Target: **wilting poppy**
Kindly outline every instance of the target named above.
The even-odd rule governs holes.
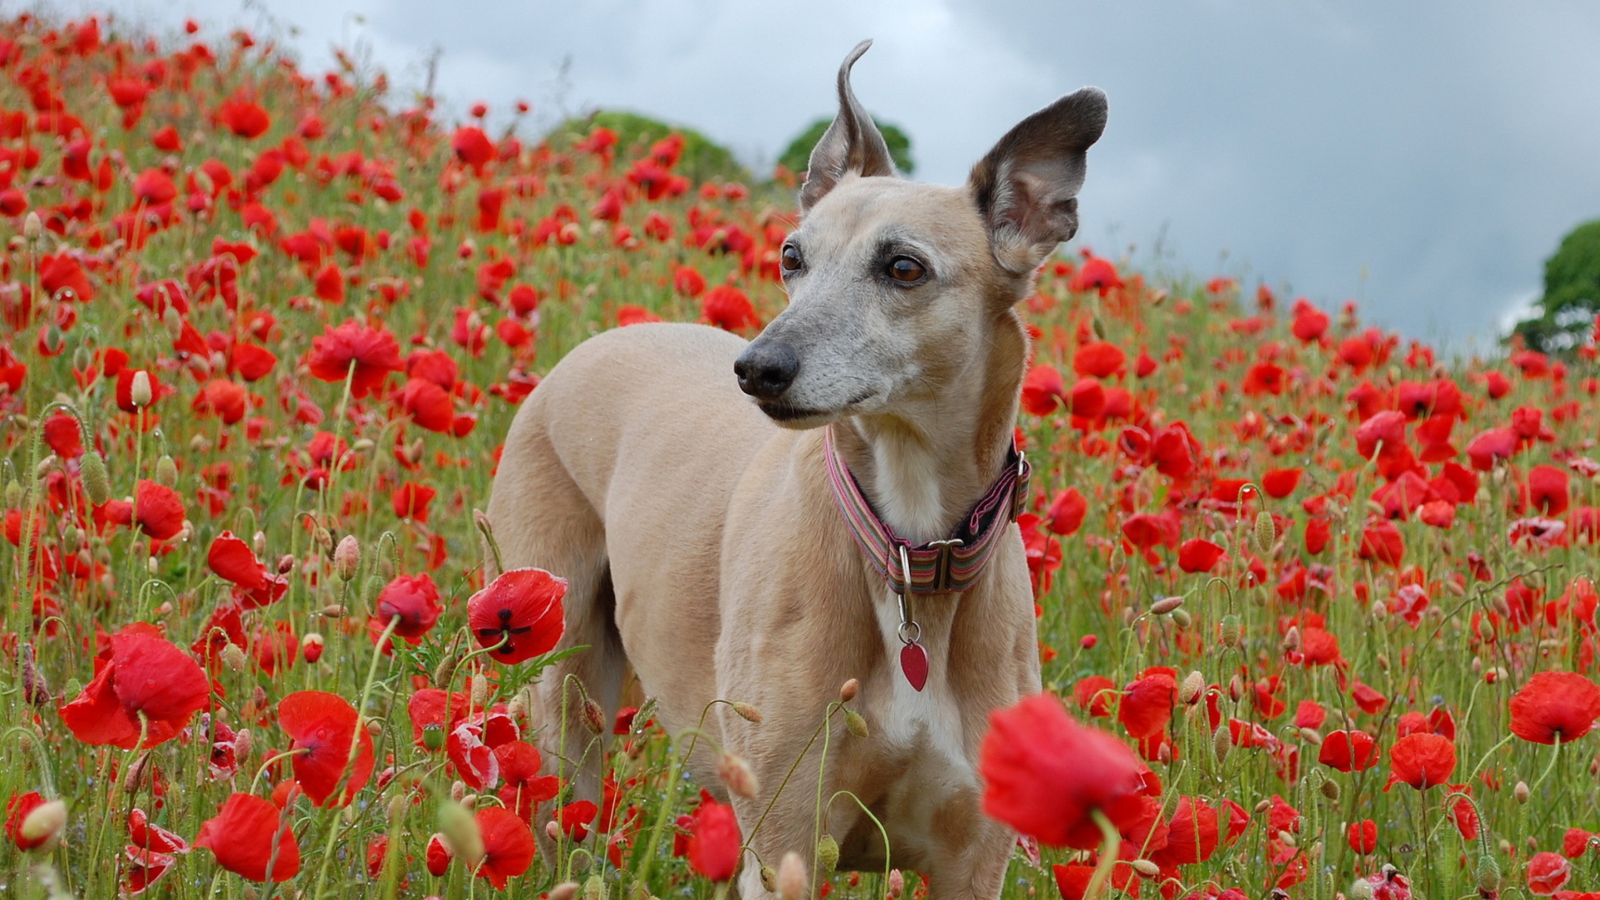
[[[324,334],[314,338],[306,361],[313,376],[324,381],[341,382],[350,377],[352,396],[359,399],[379,391],[390,372],[402,371],[404,367],[395,338],[387,329],[367,327],[353,320],[335,327],[328,328]]]
[[[1456,748],[1453,742],[1442,736],[1430,733],[1414,733],[1401,738],[1390,748],[1391,776],[1385,788],[1401,782],[1419,790],[1425,790],[1429,787],[1447,783],[1454,772],[1457,762]]]
[[[980,747],[980,774],[984,782],[983,809],[990,815],[1045,844],[1091,849],[1101,844],[1101,832],[1090,816],[1095,809],[1103,811],[1115,822],[1139,811],[1143,768],[1130,748],[1108,733],[1076,723],[1053,695],[1042,693],[1026,698],[1015,706],[990,713],[991,726]]]
[[[1600,686],[1581,674],[1570,672],[1542,672],[1534,675],[1510,700],[1511,730],[1516,736],[1535,743],[1554,744],[1559,736],[1561,743],[1569,743],[1587,734],[1600,716]]]
[[[529,826],[513,812],[501,807],[492,806],[476,811],[475,816],[483,844],[484,856],[477,870],[477,875],[487,879],[497,890],[504,890],[508,879],[522,875],[530,867],[535,851],[535,843]]]
[[[341,785],[348,768],[349,776],[337,805],[347,804],[356,792],[368,782],[373,766],[373,747],[371,737],[366,728],[361,726],[355,708],[341,697],[323,691],[300,691],[284,697],[278,704],[279,726],[292,738],[291,751],[297,751],[290,762],[299,786],[316,805],[323,806]],[[352,760],[351,748],[358,735],[360,744]]]
[[[687,850],[689,862],[692,869],[712,881],[719,882],[730,880],[736,871],[740,860],[741,834],[735,814],[731,806],[711,801],[702,803],[693,816]]]
[[[172,738],[187,725],[195,713],[207,705],[211,684],[195,659],[162,637],[153,625],[135,622],[111,637],[109,653],[95,659],[95,677],[77,698],[60,708],[61,719],[81,742],[97,745],[111,744],[128,750],[139,744],[143,721],[144,748],[153,747]]]
[[[203,823],[194,844],[212,851],[223,868],[252,881],[263,882],[268,880],[269,867],[272,882],[282,882],[294,877],[300,870],[299,848],[286,814],[267,800],[249,794],[233,793],[222,805],[217,816]]]
[[[516,664],[553,650],[565,630],[561,601],[567,586],[567,581],[538,568],[521,568],[504,572],[486,587],[473,595],[468,602],[469,628],[480,647],[496,647],[490,654],[498,662]]]

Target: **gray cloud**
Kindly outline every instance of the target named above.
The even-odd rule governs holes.
[[[1358,298],[1367,317],[1412,336],[1481,348],[1508,307],[1538,290],[1543,260],[1570,227],[1600,212],[1600,7],[1584,2],[1279,3],[1260,0],[1099,4],[949,0],[773,4],[720,0],[618,0],[581,4],[517,2],[439,4],[430,0],[364,0],[338,7],[312,0],[265,0],[270,15],[301,30],[292,42],[309,66],[326,67],[331,44],[359,42],[403,84],[417,85],[428,49],[442,49],[438,88],[457,110],[480,98],[503,112],[519,96],[534,101],[542,122],[592,106],[626,107],[696,127],[754,161],[769,162],[806,122],[833,109],[831,76],[844,52],[863,36],[878,41],[857,69],[856,89],[868,107],[911,133],[921,178],[953,183],[1015,120],[1084,83],[1106,88],[1112,103],[1110,127],[1092,153],[1081,240],[1112,256],[1137,246],[1136,257],[1150,265],[1160,238],[1163,266],[1205,277],[1222,272],[1285,286],[1329,307]],[[111,5],[125,18],[172,27],[187,13],[218,24],[257,24],[260,12],[193,0],[162,4],[129,0]]]

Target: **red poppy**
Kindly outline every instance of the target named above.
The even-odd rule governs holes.
[[[440,744],[429,749],[436,749],[443,744],[443,734],[453,731],[465,718],[469,711],[470,699],[468,694],[457,692],[450,693],[434,688],[426,688],[417,691],[408,702],[408,716],[412,722],[413,739],[416,746],[424,747],[426,738],[425,732],[431,726],[437,726],[441,735]]]
[[[1052,502],[1045,523],[1046,527],[1053,533],[1062,536],[1070,536],[1078,530],[1084,520],[1087,510],[1087,499],[1074,487],[1070,487],[1058,493]]]
[[[411,378],[395,397],[395,401],[412,419],[417,426],[441,434],[450,431],[454,418],[454,409],[450,396],[443,387],[430,380]]]
[[[396,517],[403,519],[411,519],[424,524],[428,522],[429,507],[436,494],[435,489],[408,480],[391,493],[391,503]]]
[[[1360,731],[1335,730],[1329,733],[1324,739],[1319,751],[1318,761],[1322,764],[1347,773],[1364,770],[1376,765],[1378,758],[1375,741],[1372,736]]]
[[[270,128],[271,120],[266,110],[258,104],[236,96],[224,102],[218,110],[218,117],[222,124],[235,134],[248,139],[253,139],[262,135]]]
[[[463,126],[452,135],[451,146],[458,160],[478,171],[493,159],[495,154],[494,144],[482,130],[474,126]]]
[[[1120,348],[1106,341],[1092,341],[1079,347],[1073,357],[1073,371],[1080,376],[1099,378],[1106,378],[1117,373],[1124,367],[1126,355]]]
[[[1564,471],[1551,465],[1537,465],[1530,470],[1527,481],[1529,502],[1547,516],[1558,516],[1567,510],[1570,502],[1568,474]]]
[[[1548,896],[1556,894],[1567,882],[1571,876],[1571,863],[1557,853],[1547,851],[1536,854],[1528,862],[1526,881],[1529,892],[1537,896]]]
[[[1065,384],[1060,372],[1049,365],[1040,364],[1032,367],[1027,372],[1022,386],[1020,402],[1023,409],[1030,414],[1039,416],[1048,415],[1058,409],[1065,393]]]
[[[702,299],[702,315],[705,322],[732,332],[747,328],[759,328],[761,323],[748,296],[738,288],[728,285],[718,285],[705,293]]]
[[[77,698],[60,708],[61,719],[81,742],[96,745],[110,744],[129,750],[140,743],[142,717],[146,749],[171,739],[188,724],[195,713],[207,706],[211,685],[196,660],[162,637],[154,625],[134,623],[111,636],[109,652],[95,659],[95,677]]]
[[[1370,686],[1363,683],[1359,683],[1351,689],[1351,696],[1361,710],[1371,715],[1376,715],[1386,707],[1388,701],[1386,696]]]
[[[1183,795],[1178,801],[1168,823],[1167,846],[1158,852],[1156,862],[1189,865],[1209,860],[1221,842],[1220,818],[1217,810],[1202,799]]]
[[[1145,671],[1137,680],[1128,685],[1119,703],[1118,720],[1133,738],[1142,739],[1161,733],[1169,722],[1177,700],[1177,686],[1174,673],[1170,669],[1158,668]]]
[[[182,532],[186,512],[181,497],[175,490],[150,480],[140,480],[136,486],[135,501],[111,500],[104,507],[107,520],[130,527],[136,523],[143,533],[157,540],[167,540]]]
[[[508,879],[522,875],[530,866],[535,853],[535,843],[528,825],[512,812],[501,807],[492,806],[476,811],[475,816],[485,851],[476,875],[487,879],[498,890],[504,890]]]
[[[1180,568],[1186,573],[1210,572],[1226,554],[1224,548],[1208,540],[1196,538],[1186,541],[1180,546],[1178,560]]]
[[[498,662],[516,664],[548,652],[554,648],[564,632],[562,599],[567,587],[567,581],[538,568],[521,568],[504,572],[490,584],[473,595],[468,602],[469,626],[480,647],[496,647],[490,654]]]
[[[1092,865],[1078,864],[1054,864],[1051,870],[1062,900],[1094,900],[1085,896],[1096,867]],[[1134,898],[1139,897],[1140,879],[1137,871],[1127,864],[1115,864],[1108,880],[1111,888]]]
[[[1447,783],[1454,772],[1457,762],[1456,748],[1453,742],[1442,736],[1430,733],[1414,733],[1401,738],[1390,748],[1391,775],[1385,789],[1397,783],[1403,783],[1419,790],[1425,790],[1429,787]]]
[[[1053,695],[1042,693],[1026,698],[1015,706],[990,713],[991,726],[980,747],[980,774],[984,782],[983,809],[987,814],[1048,845],[1091,849],[1100,845],[1102,836],[1090,813],[1098,808],[1118,824],[1142,813],[1141,795],[1143,768],[1130,748],[1108,733],[1078,724]]]
[[[431,835],[426,847],[425,864],[429,874],[437,878],[444,876],[447,872],[454,855],[443,835],[436,833]]]
[[[1587,734],[1600,716],[1600,686],[1581,674],[1570,672],[1542,672],[1534,675],[1510,700],[1511,732],[1525,740],[1541,744],[1568,743]]]
[[[34,790],[20,795],[13,795],[7,802],[7,815],[5,823],[5,833],[15,844],[19,850],[26,851],[43,845],[49,841],[53,835],[43,835],[31,837],[23,835],[22,825],[30,813],[47,802],[44,797]]]
[[[346,805],[367,782],[373,769],[373,746],[371,737],[353,706],[338,695],[320,691],[300,691],[284,697],[278,704],[279,726],[292,738],[291,751],[299,751],[292,757],[291,764],[297,784],[317,806],[325,805],[344,781],[344,790],[335,805]],[[352,760],[352,743],[359,735],[359,747]]]
[[[1302,474],[1302,469],[1298,468],[1291,468],[1270,470],[1263,475],[1261,483],[1263,491],[1270,497],[1277,499],[1281,499],[1290,495],[1296,489]]]
[[[1352,850],[1359,854],[1371,854],[1375,852],[1377,844],[1377,825],[1371,818],[1359,822],[1351,823],[1347,828],[1347,839]]]
[[[1359,558],[1384,564],[1393,567],[1398,567],[1404,556],[1405,549],[1404,540],[1398,528],[1392,521],[1385,519],[1373,519],[1363,531],[1359,551]]]
[[[213,573],[230,582],[248,590],[258,589],[266,585],[267,571],[248,544],[230,531],[223,531],[212,543],[208,551],[207,562]]]
[[[737,871],[740,860],[741,833],[735,814],[731,806],[712,801],[702,803],[693,816],[687,850],[690,865],[693,870],[715,882],[729,881]]]
[[[336,327],[329,327],[324,334],[313,339],[312,348],[306,359],[312,375],[324,381],[341,382],[350,377],[352,396],[359,399],[380,391],[389,373],[403,370],[404,366],[395,337],[386,329],[368,327],[352,320]]]
[[[439,596],[437,586],[429,574],[424,573],[417,575],[400,575],[389,582],[377,596],[372,624],[381,632],[394,618],[400,619],[394,630],[395,635],[409,639],[419,639],[432,629],[443,611],[438,602]]]
[[[560,790],[560,779],[553,775],[541,775],[542,759],[538,750],[523,740],[512,740],[497,746],[492,750],[498,762],[501,778],[506,782],[497,793],[502,802],[527,822],[538,804],[554,798]]]
[[[270,871],[273,883],[292,879],[301,870],[299,849],[287,814],[267,800],[249,794],[233,793],[222,805],[217,816],[203,823],[194,844],[211,850],[222,867],[251,881],[265,882]]]
[[[1468,444],[1466,451],[1474,469],[1485,471],[1492,469],[1497,462],[1508,459],[1515,454],[1517,446],[1517,435],[1512,429],[1503,427],[1489,430],[1478,435]]]
[[[1092,717],[1106,717],[1110,715],[1111,705],[1119,695],[1114,682],[1108,677],[1097,675],[1089,675],[1079,680],[1074,686],[1073,699],[1082,711]]]

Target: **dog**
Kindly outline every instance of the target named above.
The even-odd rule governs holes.
[[[1026,469],[1012,443],[1029,339],[1014,307],[1032,291],[1038,268],[1074,233],[1087,153],[1106,125],[1106,95],[1091,87],[1072,93],[1021,121],[976,164],[963,187],[933,186],[899,178],[882,136],[853,94],[849,72],[871,42],[856,46],[838,71],[839,114],[814,149],[799,197],[801,223],[782,246],[780,267],[790,304],[752,342],[704,325],[651,323],[604,332],[571,351],[521,405],[506,438],[487,513],[506,568],[538,566],[568,579],[562,647],[587,646],[545,673],[533,704],[549,769],[574,766],[577,795],[599,799],[600,756],[584,729],[558,725],[587,698],[613,714],[631,666],[661,725],[671,734],[706,723],[687,767],[699,784],[724,799],[714,744],[747,760],[758,786],[755,797],[730,797],[748,845],[737,884],[743,898],[772,896],[760,874],[792,850],[816,870],[818,779],[825,808],[819,830],[837,840],[841,869],[908,868],[925,875],[931,898],[998,897],[1016,835],[982,813],[976,756],[991,712],[1042,689],[1033,599],[1016,513],[1026,495]],[[849,733],[841,715],[832,717],[824,767],[821,740],[813,742],[786,789],[778,789],[850,679],[867,736]],[[740,717],[718,698],[749,704],[761,712],[759,724]]]

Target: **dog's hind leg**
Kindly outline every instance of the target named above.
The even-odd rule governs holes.
[[[626,659],[614,623],[614,606],[602,519],[566,469],[550,440],[548,420],[536,393],[519,413],[508,437],[488,511],[504,569],[537,566],[567,580],[568,588],[564,598],[565,632],[557,649],[584,647],[588,649],[555,663],[541,675],[530,713],[547,774],[557,774],[574,784],[577,798],[600,803],[607,718],[617,708],[626,670]],[[598,705],[600,722],[584,715],[586,698]],[[543,828],[535,827],[536,835],[545,842]]]

